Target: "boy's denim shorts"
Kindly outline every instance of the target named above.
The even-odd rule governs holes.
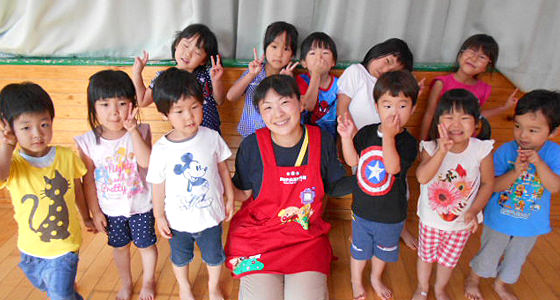
[[[381,223],[364,219],[353,214],[352,231],[352,238],[351,253],[353,258],[357,260],[369,260],[374,256],[385,262],[394,262],[398,260],[400,247],[399,244],[400,235],[404,227],[404,221],[397,223]]]
[[[155,244],[157,240],[154,227],[155,221],[152,209],[149,212],[132,215],[129,217],[120,216],[114,217],[110,216],[106,216],[108,227],[107,225],[108,243],[109,245],[116,248],[127,246],[132,240],[138,248],[146,248]]]
[[[202,259],[208,266],[217,266],[223,264],[226,258],[222,243],[222,227],[220,222],[220,224],[197,233],[191,233],[179,231],[171,229],[172,237],[169,241],[171,250],[171,259],[173,264],[178,267],[182,267],[190,263],[194,256],[194,242],[196,241],[202,254]]]
[[[70,252],[59,257],[51,259],[41,258],[21,253],[21,261],[18,265],[34,286],[42,291],[46,291],[50,299],[55,300],[82,300],[83,298],[79,295],[75,289],[75,280],[77,271],[78,259],[78,253]]]

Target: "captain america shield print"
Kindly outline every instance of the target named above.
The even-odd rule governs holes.
[[[373,196],[378,196],[387,194],[390,190],[395,180],[394,176],[386,172],[382,154],[383,154],[382,147],[378,146],[371,146],[362,151],[359,161],[357,173],[357,180],[360,187],[364,193]]]

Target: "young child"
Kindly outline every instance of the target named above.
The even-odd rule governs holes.
[[[204,113],[203,120],[201,125],[214,130],[221,132],[220,127],[221,122],[217,106],[222,104],[225,99],[225,91],[222,79],[224,70],[221,64],[221,58],[218,52],[218,44],[217,39],[213,32],[206,26],[202,24],[191,24],[181,31],[177,33],[171,47],[171,53],[177,64],[178,69],[185,70],[195,75],[201,87],[204,99],[203,108]],[[144,57],[136,57],[133,67],[133,81],[135,86],[139,107],[147,106],[153,102],[153,86],[155,79],[151,82],[150,86],[146,89],[142,77],[142,72],[148,61],[148,53],[144,52]],[[156,79],[161,72],[156,73]]]
[[[323,220],[322,215],[326,204],[324,195],[342,196],[349,193],[355,184],[352,177],[345,176],[345,170],[338,159],[335,143],[330,134],[316,126],[302,125],[300,117],[303,107],[295,78],[285,75],[274,75],[264,79],[256,89],[253,100],[267,126],[244,138],[236,157],[236,170],[233,180],[236,187],[236,200],[244,202],[241,209],[236,213],[230,225],[226,247],[227,260],[226,264],[236,278],[240,278],[239,299],[251,300],[274,299],[300,300],[305,299],[328,300],[327,276],[330,272],[333,255],[328,235],[331,225]]]
[[[494,179],[491,153],[494,141],[490,140],[483,141],[472,137],[480,112],[478,100],[472,93],[463,89],[455,89],[445,93],[439,103],[435,115],[432,133],[433,141],[424,141],[420,143],[421,161],[416,171],[416,175],[420,186],[420,194],[418,202],[419,230],[419,241],[417,266],[418,286],[413,299],[427,299],[431,271],[434,261],[438,264],[434,289],[436,299],[449,299],[445,290],[446,286],[470,235],[475,232],[481,217],[480,213],[491,195]]]
[[[301,52],[300,57],[301,63],[309,72],[299,75],[296,79],[302,95],[301,103],[302,101],[306,114],[304,122],[308,124],[317,125],[326,130],[336,138],[337,132],[336,133],[337,119],[336,111],[338,88],[338,78],[328,72],[336,65],[337,57],[336,45],[330,36],[322,32],[314,32],[304,39],[301,46]]]
[[[68,148],[57,146],[49,146],[53,132],[54,107],[50,97],[39,85],[27,82],[19,84],[9,84],[0,91],[0,109],[2,120],[0,144],[0,188],[8,187],[14,209],[14,217],[18,226],[18,239],[17,246],[21,253],[20,267],[34,286],[42,291],[46,291],[49,299],[83,299],[74,288],[78,261],[78,253],[82,240],[78,209],[88,230],[95,230],[84,200],[80,178],[86,173],[86,168],[81,160]]]
[[[366,54],[363,60],[360,64],[354,64],[348,67],[341,76],[338,82],[338,94],[337,115],[343,115],[347,112],[358,130],[367,125],[380,123],[381,119],[376,109],[376,105],[372,97],[375,84],[379,77],[386,72],[405,69],[412,72],[413,62],[413,56],[407,44],[402,40],[396,38],[392,38],[373,46]]]
[[[408,208],[406,176],[417,155],[417,141],[404,127],[414,110],[420,86],[410,72],[402,70],[384,73],[376,82],[373,92],[376,107],[381,123],[369,125],[361,128],[354,137],[355,126],[347,112],[338,118],[338,130],[341,140],[344,159],[349,166],[358,166],[356,175],[359,188],[354,190],[351,255],[351,277],[354,300],[366,300],[365,290],[362,283],[362,272],[368,260],[372,262],[371,283],[377,295],[382,299],[392,299],[392,291],[384,285],[381,278],[386,263],[397,261],[399,254],[399,238],[404,226]]]
[[[134,242],[142,257],[143,271],[143,284],[139,299],[149,300],[154,298],[155,281],[154,276],[157,258],[156,237],[154,229],[154,218],[152,210],[151,189],[145,179],[151,147],[151,136],[149,124],[137,124],[136,115],[138,111],[133,82],[124,71],[106,70],[96,73],[90,77],[87,90],[88,112],[88,121],[92,131],[74,138],[88,171],[83,179],[85,196],[97,230],[108,235],[108,246],[113,247],[113,256],[120,278],[122,286],[117,295],[118,300],[130,299],[133,288],[130,262],[130,241]]]
[[[223,299],[219,286],[221,266],[226,259],[222,245],[222,222],[231,218],[233,214],[233,187],[226,161],[231,152],[225,142],[217,132],[204,127],[199,127],[203,118],[203,95],[195,77],[188,72],[173,67],[163,72],[156,80],[154,86],[154,98],[157,109],[171,124],[174,129],[155,143],[151,154],[147,180],[153,184],[154,212],[160,234],[170,242],[173,268],[180,290],[180,300],[194,299],[188,279],[188,264],[192,261],[195,240],[201,251],[203,260],[208,266],[209,294],[211,300]]]
[[[481,108],[487,101],[491,92],[491,86],[478,79],[478,76],[490,69],[494,69],[498,58],[499,48],[497,43],[491,36],[484,34],[477,34],[470,37],[462,44],[456,58],[457,68],[457,72],[435,78],[428,100],[426,111],[424,115],[421,127],[420,136],[420,140],[427,140],[438,101],[443,94],[449,90],[461,88],[471,92],[478,98]],[[513,97],[517,91],[516,89],[503,106],[492,109],[484,110],[481,113],[482,118],[480,124],[477,119],[477,131],[475,135],[481,139],[486,139],[490,138],[490,125],[487,120],[492,117],[508,110],[514,106],[517,99]]]
[[[521,270],[539,235],[551,232],[550,221],[551,193],[560,193],[560,145],[548,140],[558,134],[560,123],[560,93],[543,90],[535,90],[522,97],[517,103],[514,116],[514,141],[504,144],[494,154],[496,183],[494,187],[494,192],[484,212],[485,222],[480,251],[471,262],[472,271],[466,282],[465,295],[470,299],[483,300],[479,287],[480,277],[495,277],[494,288],[501,299],[518,299],[507,286],[518,281]]]
[[[277,74],[284,74],[293,75],[292,72],[298,63],[290,63],[296,52],[298,36],[296,28],[291,24],[279,21],[271,24],[267,27],[264,39],[264,52],[263,56],[259,58],[256,49],[254,49],[254,59],[249,65],[249,67],[233,85],[228,91],[226,96],[229,101],[236,101],[245,93],[245,100],[243,112],[238,127],[238,132],[244,137],[255,132],[259,128],[265,127],[265,123],[253,103],[253,94],[255,89],[263,79],[269,76]]]

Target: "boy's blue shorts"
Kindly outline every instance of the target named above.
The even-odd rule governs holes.
[[[50,299],[55,300],[82,300],[83,298],[79,295],[75,289],[75,280],[77,271],[78,259],[78,254],[74,252],[70,252],[59,257],[51,259],[41,258],[21,253],[21,261],[18,265],[23,271],[26,276],[34,286],[42,291],[46,291]]]
[[[114,217],[110,216],[106,216],[108,227],[107,225],[108,243],[109,245],[116,248],[122,247],[128,245],[132,240],[138,248],[146,248],[155,244],[157,240],[154,227],[155,225],[155,221],[152,209],[149,212],[137,214],[128,217],[120,216]]]
[[[398,260],[400,247],[399,244],[400,235],[404,227],[405,220],[399,223],[382,223],[366,220],[353,214],[352,231],[352,238],[351,253],[353,258],[357,260],[369,260],[374,256],[385,262],[394,262]]]
[[[171,249],[171,260],[174,265],[180,267],[184,266],[190,263],[194,256],[194,242],[196,241],[202,254],[202,259],[208,266],[215,266],[223,264],[226,258],[222,243],[222,227],[220,222],[220,224],[197,233],[191,233],[179,231],[171,229],[172,237],[169,241]]]

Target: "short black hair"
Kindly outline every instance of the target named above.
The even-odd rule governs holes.
[[[97,134],[98,132],[96,129],[99,125],[96,115],[95,106],[95,102],[102,99],[115,98],[124,98],[130,100],[134,109],[137,105],[135,87],[129,75],[123,71],[119,70],[113,70],[109,69],[100,71],[92,75],[89,79],[89,83],[87,89],[88,115],[88,122],[92,130]]]
[[[488,64],[491,68],[495,68],[499,53],[499,47],[497,43],[493,37],[489,35],[485,34],[475,34],[466,39],[461,46],[457,55],[456,60],[458,65],[459,56],[466,50],[469,49],[477,50],[479,49],[491,60]]]
[[[218,44],[217,39],[215,35],[206,25],[202,24],[191,24],[182,30],[176,33],[175,38],[171,46],[171,56],[174,60],[176,48],[179,43],[183,38],[188,39],[195,36],[198,36],[196,47],[204,49],[207,55],[206,62],[210,61],[210,57],[218,55]]]
[[[157,110],[167,116],[172,105],[185,97],[192,97],[202,104],[204,101],[202,90],[196,76],[187,71],[179,69],[175,67],[171,67],[164,71],[156,78],[153,89],[153,97]]]
[[[288,97],[295,96],[299,102],[301,94],[299,88],[295,79],[291,76],[287,75],[282,75],[279,74],[266,77],[257,87],[254,92],[253,97],[253,104],[257,111],[259,112],[258,105],[265,97],[269,90],[273,90],[279,95],[284,97]]]
[[[480,106],[478,98],[468,90],[462,89],[455,89],[447,91],[443,94],[438,104],[432,123],[430,134],[431,139],[435,140],[439,137],[438,126],[440,117],[444,114],[451,113],[454,111],[461,111],[472,116],[473,116],[476,125],[480,117]]]
[[[337,60],[337,52],[336,45],[333,39],[327,34],[323,32],[313,32],[304,39],[301,45],[300,58],[301,60],[305,60],[307,53],[314,47],[319,48],[328,49],[332,52],[335,63]]]
[[[544,115],[547,121],[551,133],[560,126],[560,91],[552,91],[541,89],[537,90],[534,90],[526,94],[518,100],[515,108],[514,115],[522,115],[528,113],[535,113],[539,110]]]
[[[292,55],[295,56],[297,49],[298,36],[298,32],[294,25],[281,21],[276,22],[272,23],[267,27],[264,38],[264,48],[265,53],[268,46],[270,44],[274,41],[275,38],[285,32],[286,34],[286,42],[290,47],[292,51]]]
[[[28,113],[37,113],[48,112],[52,120],[55,116],[54,105],[48,93],[41,87],[37,84],[30,82],[24,82],[20,83],[7,84],[0,92],[0,111],[2,118],[6,120],[12,128],[14,120],[23,114]]]
[[[412,104],[415,105],[417,100],[419,89],[417,81],[411,73],[407,70],[398,70],[384,73],[377,81],[374,87],[373,96],[376,103],[383,94],[388,93],[393,97],[398,96],[401,91],[404,95],[412,100]]]
[[[370,61],[375,59],[390,55],[395,55],[399,63],[403,65],[403,68],[411,72],[413,68],[413,55],[406,42],[400,39],[396,38],[391,38],[381,43],[374,45],[366,54],[361,64],[367,69],[368,65]]]

